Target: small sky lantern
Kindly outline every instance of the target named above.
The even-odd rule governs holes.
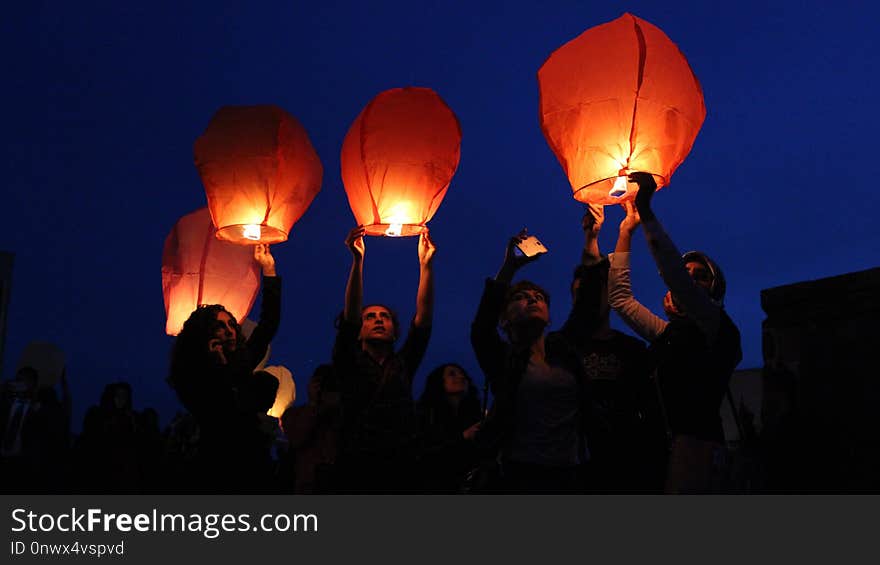
[[[163,292],[167,319],[165,332],[169,335],[177,335],[188,317],[200,304],[222,304],[240,323],[244,320],[252,306],[260,285],[260,268],[254,259],[252,248],[240,246],[217,240],[216,231],[207,208],[202,208],[181,218],[166,238],[162,258],[162,274]]]
[[[323,171],[321,163],[302,125],[293,117],[276,105],[226,106],[216,112],[203,135],[196,140],[194,147],[195,162],[205,188],[209,208],[220,239],[243,245],[286,241],[293,225],[305,212],[320,189]]]
[[[548,142],[567,175],[576,199],[588,203],[612,204],[619,202],[638,189],[635,185],[627,183],[626,176],[632,172],[649,172],[656,178],[658,188],[667,185],[673,173],[687,156],[704,120],[706,112],[700,85],[682,52],[660,29],[641,19],[627,13],[614,21],[589,29],[551,54],[538,72],[541,127]]]
[[[296,388],[292,373],[289,369],[284,366],[266,366],[263,370],[271,374],[278,380],[279,386],[274,404],[266,414],[277,419],[281,417],[286,409],[295,402],[296,396]]]
[[[344,140],[341,155],[341,174],[350,205],[358,225],[365,225],[367,235],[406,236],[417,235],[426,229],[425,225],[433,217],[444,197],[459,163],[461,138],[460,125],[454,113],[434,91],[428,88],[407,87],[388,90],[377,95],[363,110],[351,126]]]

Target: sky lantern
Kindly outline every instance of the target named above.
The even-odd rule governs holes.
[[[251,309],[260,285],[260,268],[254,259],[252,248],[235,245],[216,239],[216,231],[207,208],[202,208],[179,219],[165,240],[162,261],[162,279],[166,316],[166,334],[177,335],[192,312],[201,304],[221,304],[239,321],[243,321]]]
[[[274,404],[266,414],[277,419],[281,417],[286,409],[295,402],[296,394],[296,388],[292,373],[289,369],[284,366],[276,366],[266,366],[263,370],[273,375],[278,381],[279,386]]]
[[[344,140],[341,156],[341,172],[350,205],[358,225],[365,225],[367,235],[410,236],[426,231],[425,225],[435,214],[447,191],[460,159],[461,129],[455,114],[434,91],[428,88],[407,87],[388,90],[377,95],[363,110],[351,126]]]
[[[293,225],[305,212],[320,189],[323,169],[320,161],[303,127],[296,119],[279,107],[271,105],[254,106],[226,106],[216,112],[203,135],[196,140],[194,147],[195,162],[205,188],[209,207],[219,238],[239,244],[274,243],[286,241]]]
[[[576,199],[582,202],[608,204],[619,202],[637,189],[636,184],[627,184],[626,175],[632,172],[647,172],[653,175],[659,188],[669,183],[671,176],[688,154],[704,120],[706,112],[700,84],[679,48],[658,27],[627,13],[613,21],[591,28],[553,52],[538,71],[541,127],[548,142],[567,175]]]

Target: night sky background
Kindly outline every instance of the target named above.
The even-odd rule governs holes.
[[[572,199],[567,179],[539,130],[536,71],[551,52],[586,29],[630,12],[660,27],[683,50],[703,87],[708,115],[690,155],[654,201],[656,212],[680,249],[704,249],[720,263],[728,279],[727,310],[743,333],[743,369],[762,366],[760,289],[877,267],[880,236],[875,223],[878,77],[877,8],[851,2],[399,2],[18,2],[5,7],[0,27],[3,78],[2,219],[0,250],[16,254],[2,377],[9,379],[27,342],[52,341],[65,350],[74,398],[74,429],[108,382],[125,379],[133,385],[135,407],[155,406],[165,424],[180,407],[165,381],[172,338],[166,336],[160,270],[163,241],[179,217],[205,205],[204,191],[193,163],[192,144],[221,105],[278,104],[302,121],[324,165],[323,189],[285,242],[272,247],[284,285],[282,327],[273,343],[272,363],[292,369],[303,401],[305,384],[314,367],[329,359],[351,258],[342,241],[354,223],[339,175],[339,153],[347,129],[366,103],[382,90],[407,85],[433,87],[457,114],[463,131],[461,162],[445,200],[429,226],[437,247],[434,334],[414,387],[419,395],[426,373],[442,362],[457,361],[483,382],[467,338],[485,278],[498,270],[507,238],[524,226],[540,236],[551,252],[520,273],[551,291],[553,327],[562,324],[569,308],[568,284],[581,250],[583,205]],[[418,274],[415,238],[366,239],[365,301],[391,303],[406,321],[413,315]],[[634,239],[633,275],[636,297],[659,312],[664,289],[641,235]],[[612,251],[622,210],[608,208],[601,250]]]

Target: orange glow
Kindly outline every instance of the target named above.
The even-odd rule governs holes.
[[[629,13],[613,21],[589,29],[551,54],[538,72],[541,126],[545,137],[568,177],[575,199],[589,203],[612,204],[633,196],[637,185],[625,181],[625,175],[631,172],[648,172],[654,176],[659,188],[667,184],[676,169],[688,155],[704,120],[706,112],[700,85],[682,52],[659,28]]]
[[[409,236],[421,233],[442,202],[459,162],[461,135],[459,123],[452,111],[432,89],[408,87],[388,90],[377,95],[364,109],[351,126],[344,140],[341,156],[342,178],[351,208],[358,225],[365,225],[367,235]]]
[[[177,335],[188,317],[201,304],[221,304],[239,321],[244,320],[252,306],[260,285],[259,268],[253,257],[252,249],[217,240],[215,236],[216,231],[207,208],[202,208],[181,218],[166,238],[162,258],[162,278],[166,317],[166,334]]]
[[[243,226],[243,237],[254,241],[259,242],[261,238],[261,229],[260,225],[251,224]]]
[[[212,118],[203,135],[196,140],[194,147],[195,162],[205,188],[209,207],[219,238],[239,244],[274,243],[286,241],[293,225],[305,212],[320,189],[323,169],[302,125],[292,116],[277,106],[229,106],[221,108]]]
[[[267,366],[263,370],[271,374],[278,380],[279,385],[274,404],[266,414],[275,418],[280,418],[288,407],[294,403],[296,396],[296,391],[295,382],[292,374],[290,370],[283,366]]]
[[[617,198],[624,196],[627,192],[627,180],[626,176],[618,176],[615,180],[611,189],[609,192],[609,196]]]

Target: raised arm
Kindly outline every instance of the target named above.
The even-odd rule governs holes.
[[[600,204],[588,204],[587,210],[583,217],[582,224],[585,237],[584,247],[582,253],[581,263],[586,266],[591,266],[600,262],[602,258],[599,249],[598,240],[600,231],[604,222],[604,206]]]
[[[517,245],[528,236],[525,228],[509,240],[505,251],[505,255],[503,263],[495,277],[495,281],[508,285],[510,284],[516,272],[524,266],[536,260],[545,253],[542,252],[530,257],[520,254],[518,256]]]
[[[253,355],[253,362],[257,363],[265,356],[266,352],[280,325],[281,297],[281,279],[277,276],[274,258],[271,253],[269,245],[263,244],[257,244],[254,250],[254,258],[261,266],[263,277],[261,308],[258,324],[251,335],[247,343]]]
[[[635,200],[635,204],[642,221],[648,245],[661,276],[677,303],[682,307],[688,318],[694,321],[707,335],[711,342],[719,330],[721,307],[712,301],[708,293],[697,285],[688,273],[682,260],[680,252],[667,234],[651,208],[651,200],[656,189],[656,184],[652,176],[646,173],[632,173],[629,180],[640,184]]]
[[[607,293],[603,292],[606,273],[598,243],[599,234],[604,221],[604,205],[589,204],[582,220],[582,228],[584,232],[584,245],[581,257],[581,264],[575,270],[572,286],[572,307],[566,320],[561,329],[570,339],[581,340],[594,331],[603,323],[603,301],[607,301]]]
[[[620,226],[618,240],[615,248],[615,252],[610,255],[609,284],[608,296],[610,305],[633,331],[648,341],[652,341],[662,333],[668,323],[636,300],[633,295],[630,277],[630,255],[632,235],[640,224],[640,217],[632,202],[626,201],[621,205],[627,213]]]
[[[363,298],[363,267],[365,248],[363,237],[365,232],[364,226],[358,226],[349,232],[346,238],[345,243],[352,255],[352,264],[346,288],[343,315],[344,320],[352,324],[360,324],[361,314]]]
[[[436,249],[427,231],[420,235],[418,246],[418,254],[420,269],[420,274],[414,323],[416,327],[424,328],[431,326],[434,306],[434,287],[433,260]]]
[[[501,394],[504,386],[508,347],[498,334],[499,319],[503,308],[504,298],[513,277],[519,268],[537,259],[540,255],[531,257],[517,256],[516,246],[526,235],[525,229],[508,241],[502,265],[494,279],[487,279],[474,321],[471,327],[471,343],[481,368],[488,381],[495,396]]]

